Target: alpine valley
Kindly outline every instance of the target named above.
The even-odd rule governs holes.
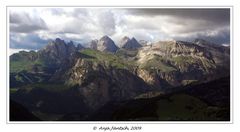
[[[230,47],[224,46],[210,42],[201,39],[197,39],[192,42],[178,41],[160,41],[152,43],[142,40],[138,42],[135,38],[123,37],[118,45],[108,36],[104,36],[98,40],[93,40],[88,43],[88,48],[80,44],[76,45],[71,41],[67,43],[65,41],[58,38],[50,42],[43,48],[37,51],[21,51],[10,56],[10,120],[13,121],[230,121]]]

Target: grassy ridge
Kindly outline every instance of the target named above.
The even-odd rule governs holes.
[[[10,60],[10,73],[16,73],[26,70],[24,71],[29,71],[33,70],[34,66],[36,68],[38,68],[38,70],[43,70],[45,66],[44,63],[45,62],[39,59],[33,61],[29,60]]]
[[[119,69],[126,69],[131,66],[133,65],[133,63],[126,61],[119,57],[114,54],[110,53],[107,53],[95,50],[90,49],[86,49],[79,52],[85,55],[89,56],[91,57],[88,57],[84,58],[84,59],[95,62],[107,65],[107,66],[111,66]]]
[[[151,59],[150,59],[145,63],[141,65],[140,64],[140,68],[142,68],[150,70],[160,70],[162,72],[169,72],[177,70],[172,66],[164,61],[164,59],[160,56],[155,56]]]

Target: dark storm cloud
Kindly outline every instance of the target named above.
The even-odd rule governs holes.
[[[152,17],[166,17],[169,19],[166,21],[172,24],[184,27],[179,30],[178,29],[179,33],[183,33],[200,31],[210,29],[208,30],[213,30],[217,28],[220,28],[224,26],[230,26],[230,9],[226,8],[211,9],[207,8],[197,9],[163,9],[165,8],[159,9],[151,9],[147,8],[149,9],[127,9],[127,13],[128,12],[133,15],[139,16]]]
[[[179,37],[179,36],[174,38],[175,40],[188,41],[192,42],[194,40],[199,38],[212,42],[216,44],[230,44],[230,35],[229,31],[225,31],[221,32],[221,35],[209,36],[206,35],[202,33],[198,33],[194,35],[185,37]]]
[[[216,22],[216,24],[220,23],[229,24],[230,22],[230,9],[228,8],[223,8],[213,9],[205,8],[183,9],[173,9],[163,8],[159,9],[151,8],[145,9],[147,8],[144,8],[140,9],[127,9],[127,10],[130,14],[144,16],[160,16],[158,15],[165,16],[170,16],[185,19],[185,18],[189,19],[193,19],[204,20],[209,21]]]
[[[130,15],[144,17],[149,19],[152,18],[165,18],[165,20],[161,22],[159,22],[159,25],[163,24],[162,25],[159,29],[164,29],[165,35],[169,36],[169,38],[184,40],[190,40],[194,38],[200,38],[210,40],[217,43],[230,43],[230,9],[228,8],[219,8],[215,9],[207,8],[198,8],[190,9],[192,8],[182,9],[176,9],[170,8],[172,9],[163,8],[159,9],[153,8],[143,8],[141,9],[126,9],[124,10],[130,14]],[[143,23],[138,23],[135,25],[140,25]],[[154,28],[153,23],[151,27],[152,29]]]
[[[30,17],[29,14],[28,14],[24,12],[20,13],[10,13],[10,32],[26,33],[30,33],[36,31],[42,30],[46,30],[47,28],[47,26],[43,19],[42,19],[38,17]]]
[[[219,44],[230,44],[230,33],[228,32],[223,32],[222,35],[209,37],[204,35],[199,35],[198,38],[201,38],[214,43]]]

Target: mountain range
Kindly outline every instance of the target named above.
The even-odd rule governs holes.
[[[220,100],[220,104],[224,104],[221,102],[222,95],[215,94],[217,89],[208,90],[214,85],[210,82],[219,82],[222,78],[229,79],[230,75],[230,47],[215,44],[201,39],[197,39],[192,42],[178,41],[160,41],[150,44],[146,41],[138,42],[135,38],[123,37],[119,48],[112,39],[106,35],[98,40],[93,40],[89,43],[90,47],[86,48],[79,43],[76,47],[71,40],[67,43],[59,38],[50,42],[43,48],[37,51],[25,52],[27,51],[21,51],[10,56],[10,99],[15,102],[20,104],[38,118],[42,120],[127,120],[148,120],[148,118],[142,118],[129,116],[115,119],[114,117],[124,115],[123,110],[131,104],[136,107],[132,107],[130,111],[134,113],[139,113],[138,108],[141,107],[140,113],[144,113],[143,105],[140,100],[144,97],[145,103],[149,103],[158,98],[157,102],[162,102],[159,107],[169,106],[171,101],[164,105],[166,102],[164,97],[184,98],[181,103],[187,102],[200,103],[204,108],[201,114],[214,112],[221,113],[229,113],[229,102],[222,105],[210,104],[212,98],[203,98],[213,95],[215,100]],[[229,120],[229,115],[225,114],[205,116],[200,117],[193,112],[185,118],[178,116],[177,120]],[[166,115],[158,115],[149,119],[160,120],[176,120],[173,116],[169,115],[169,119]],[[230,85],[221,85],[220,89],[230,91]],[[109,111],[109,115],[103,114],[105,117],[99,116],[102,110]],[[122,106],[116,111],[111,104]],[[191,104],[192,109],[198,109],[198,106]],[[201,93],[196,93],[197,90],[205,94],[198,97]],[[167,109],[175,109],[172,105]],[[225,97],[230,100],[230,95]],[[130,103],[133,101],[139,105]],[[209,84],[209,89],[207,89],[208,85],[202,84]],[[203,85],[205,88],[198,87]]]

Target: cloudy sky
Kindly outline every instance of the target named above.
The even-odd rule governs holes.
[[[28,49],[36,50],[41,48],[46,45],[48,41],[57,38],[57,37],[63,39],[67,42],[71,40],[75,42],[84,44],[93,39],[98,39],[105,35],[109,35],[117,44],[121,38],[125,36],[134,37],[138,40],[145,40],[154,42],[161,40],[182,40],[191,41],[196,38],[200,38],[221,44],[230,44],[230,9],[179,9],[147,8],[143,9],[137,8],[75,8],[71,7],[65,8],[40,8],[12,7],[9,9],[10,47],[12,49]]]

